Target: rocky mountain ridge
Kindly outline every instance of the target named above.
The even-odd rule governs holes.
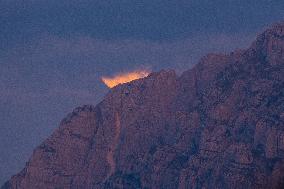
[[[4,185],[2,189],[19,188],[24,189],[39,188],[43,189],[66,188],[202,188],[279,188],[283,186],[284,174],[284,34],[284,24],[277,24],[260,35],[249,49],[235,52],[225,55],[208,54],[196,66],[179,76],[170,70],[151,74],[147,77],[114,87],[97,106],[84,106],[76,109],[61,122],[60,126],[49,138],[36,148],[31,158],[24,169]]]

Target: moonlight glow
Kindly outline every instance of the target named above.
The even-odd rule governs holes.
[[[123,73],[116,75],[112,77],[102,77],[102,81],[110,88],[112,88],[120,84],[126,83],[137,79],[143,78],[148,76],[150,72],[145,70],[137,70],[135,71],[130,72],[126,73]]]

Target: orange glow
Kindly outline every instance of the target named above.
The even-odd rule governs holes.
[[[145,70],[137,70],[139,71],[134,71],[132,72],[119,74],[113,77],[102,77],[102,81],[110,88],[112,88],[120,84],[126,83],[137,79],[146,77],[148,76],[150,72]]]

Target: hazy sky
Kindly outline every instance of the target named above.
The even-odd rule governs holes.
[[[163,68],[174,68],[179,73],[197,63],[199,58],[209,52],[228,52],[236,48],[243,48],[249,46],[257,34],[273,23],[284,20],[284,0],[146,0],[142,1],[132,0],[0,0],[0,151],[0,185],[11,176],[23,168],[25,163],[32,154],[32,150],[51,134],[63,117],[75,107],[84,104],[96,104],[108,90],[100,80],[101,76],[107,76],[122,72],[145,68],[157,71]]]

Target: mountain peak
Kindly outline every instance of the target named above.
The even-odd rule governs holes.
[[[277,25],[261,34],[250,49],[225,55],[208,54],[196,66],[177,77],[173,70],[164,70],[150,74],[146,77],[113,87],[103,100],[96,107],[86,106],[76,108],[58,129],[34,151],[32,157],[24,170],[4,185],[5,189],[23,188],[21,189],[39,188],[45,189],[54,188],[180,188],[280,188],[284,178],[284,122],[283,117],[284,101],[283,90],[284,86],[283,69],[283,25]]]
[[[257,37],[256,41],[253,43],[252,48],[257,50],[256,51],[261,54],[258,56],[262,56],[265,61],[270,63],[272,65],[283,64],[284,60],[284,23],[279,23],[268,29]]]

